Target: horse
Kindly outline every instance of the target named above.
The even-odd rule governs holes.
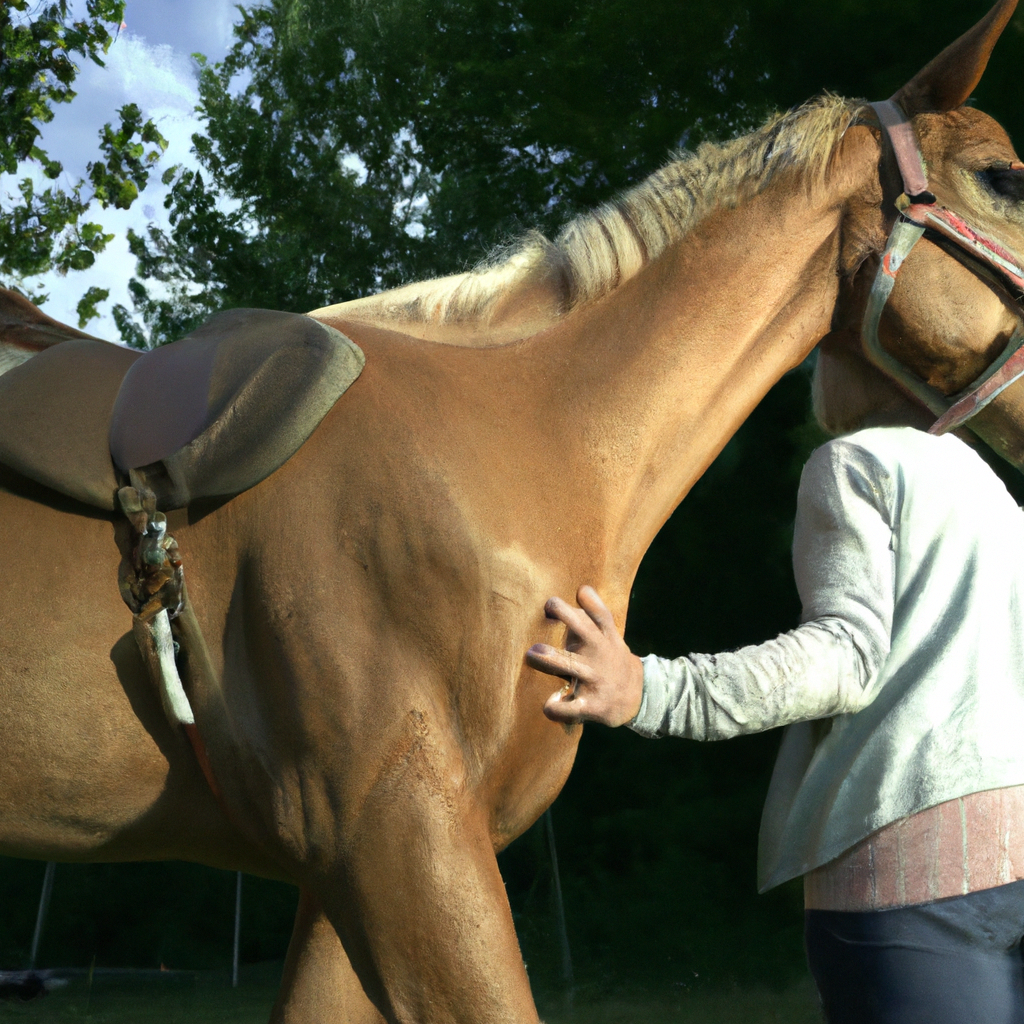
[[[613,203],[573,221],[553,243],[531,235],[517,251],[475,272],[313,311],[308,317],[339,330],[362,349],[366,367],[296,453],[266,479],[229,499],[196,503],[167,515],[187,567],[188,589],[214,671],[191,681],[188,695],[207,763],[164,714],[117,590],[119,519],[4,469],[0,478],[0,694],[0,853],[65,861],[185,859],[287,880],[300,886],[300,904],[273,1020],[474,1024],[538,1021],[495,855],[544,813],[568,776],[581,732],[543,717],[549,682],[524,664],[523,652],[533,641],[564,642],[542,611],[546,596],[595,584],[623,626],[633,574],[656,532],[771,385],[820,343],[824,381],[849,380],[849,392],[879,387],[905,402],[908,382],[889,379],[860,341],[872,281],[891,266],[886,243],[906,184],[879,115],[864,103],[827,95],[772,119],[753,134],[676,159]],[[1001,1],[894,95],[925,156],[931,195],[1008,253],[1024,252],[1023,168],[998,123],[965,105],[1017,0]],[[1022,316],[1014,291],[931,232],[906,257],[876,324],[881,347],[940,396],[959,393],[1013,338]],[[1024,388],[1007,387],[972,420],[972,428],[1018,465],[1024,460]],[[0,321],[15,360],[76,333],[15,302]]]

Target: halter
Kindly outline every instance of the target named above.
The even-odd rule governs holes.
[[[929,189],[924,163],[915,131],[902,109],[892,99],[871,104],[892,146],[903,181],[904,192],[896,201],[898,216],[890,234],[869,295],[861,336],[866,354],[876,366],[900,384],[938,417],[928,432],[938,435],[960,427],[1024,374],[1024,327],[1018,322],[1003,352],[973,383],[955,395],[946,396],[912,372],[882,347],[878,335],[879,320],[894,286],[897,274],[914,245],[927,233],[972,270],[1005,289],[1018,302],[1024,295],[1024,271],[1016,257],[996,242],[981,235],[956,213],[939,204]]]

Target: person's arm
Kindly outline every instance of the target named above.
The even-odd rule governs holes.
[[[717,740],[758,732],[799,721],[824,718],[861,709],[872,668],[841,621],[832,619],[808,622],[770,641],[731,652],[709,655],[696,654],[671,660],[651,655],[643,660],[643,701],[630,727],[644,736],[674,736],[700,740]]]
[[[610,726],[625,724],[646,736],[671,735],[697,739],[720,739],[800,721],[857,711],[873,698],[872,684],[888,651],[893,602],[892,487],[884,469],[867,451],[839,441],[814,453],[801,480],[794,544],[794,565],[806,620],[800,627],[767,643],[719,655],[695,655],[670,661],[653,656],[638,659],[619,636],[610,614],[592,588],[580,588],[578,610],[555,597],[545,606],[548,615],[565,623],[570,633],[566,651],[536,644],[526,655],[530,666],[576,682],[551,695],[544,708],[548,717],[564,722],[597,721]]]

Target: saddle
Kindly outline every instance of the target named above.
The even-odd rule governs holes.
[[[178,545],[166,531],[166,511],[184,507],[199,498],[233,496],[261,482],[296,452],[363,369],[363,352],[339,331],[302,315],[242,308],[219,314],[184,339],[145,353],[109,344],[52,321],[19,295],[0,288],[0,358],[0,409],[0,463],[58,492],[106,511],[123,511],[133,530],[129,552],[122,551],[118,587],[133,616],[133,632],[169,720],[184,727],[214,796],[221,797],[179,671],[217,686],[216,673],[187,593]]]
[[[98,508],[115,511],[118,488],[129,481],[152,492],[161,511],[184,507],[197,498],[231,496],[260,483],[295,453],[361,371],[365,359],[360,349],[337,330],[302,315],[254,309],[237,309],[218,314],[199,329],[177,342],[143,353],[82,336],[51,345],[0,376],[0,462],[36,482]]]

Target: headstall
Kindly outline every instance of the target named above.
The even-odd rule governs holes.
[[[881,315],[892,291],[898,273],[912,248],[926,233],[981,276],[998,284],[1019,302],[1024,295],[1024,270],[1017,258],[998,243],[980,234],[956,213],[939,204],[929,189],[922,155],[914,128],[902,109],[892,99],[870,104],[893,148],[905,190],[896,203],[898,215],[887,242],[869,296],[862,328],[862,341],[868,358],[930,409],[938,417],[928,433],[941,434],[960,427],[1024,374],[1024,329],[1019,322],[1003,352],[971,385],[951,397],[943,394],[912,372],[882,347],[877,333]]]

